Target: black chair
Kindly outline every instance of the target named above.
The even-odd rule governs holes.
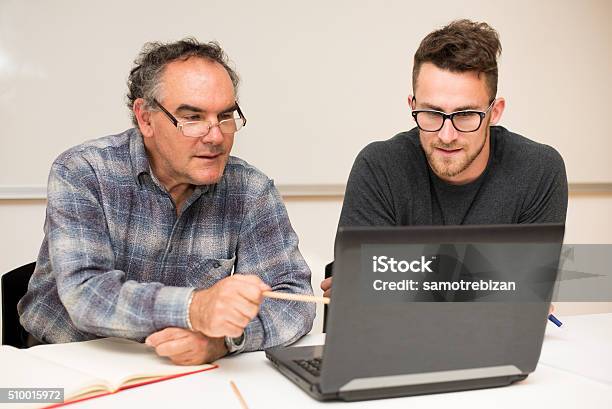
[[[332,276],[333,272],[333,261],[331,262],[325,266],[325,272],[324,277],[327,278]],[[324,307],[323,329],[323,333],[326,333],[327,318],[328,312],[328,307],[327,303]]]
[[[2,275],[1,280],[2,314],[2,345],[10,345],[19,348],[26,348],[29,333],[24,329],[20,323],[17,308],[17,304],[27,291],[28,284],[36,265],[36,261],[28,264],[24,265]]]

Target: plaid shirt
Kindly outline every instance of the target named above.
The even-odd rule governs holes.
[[[39,340],[50,343],[78,341],[111,336],[142,340],[150,334],[167,327],[187,328],[188,302],[194,288],[207,288],[233,273],[255,274],[275,290],[294,293],[311,294],[310,271],[298,249],[298,239],[290,224],[284,205],[272,181],[254,167],[235,157],[230,157],[221,180],[217,184],[197,187],[178,216],[170,195],[152,174],[140,133],[134,128],[122,133],[87,142],[62,153],[52,165],[48,185],[48,200],[43,242],[27,293],[18,305],[22,325]],[[264,299],[258,315],[245,329],[245,352],[294,342],[311,329],[315,311],[313,304]]]

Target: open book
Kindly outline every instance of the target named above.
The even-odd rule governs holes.
[[[152,348],[134,341],[117,338],[105,338],[82,342],[42,345],[26,349],[19,349],[8,346],[0,346],[0,361],[2,365],[0,372],[0,388],[64,388],[64,402],[67,403],[113,393],[120,390],[215,368],[217,365],[180,366],[174,364],[167,359],[157,356]],[[49,403],[34,403],[32,404],[12,404],[11,408],[46,407],[57,404]]]

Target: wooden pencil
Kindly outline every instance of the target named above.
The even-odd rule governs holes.
[[[237,397],[243,409],[248,409],[248,406],[242,395],[239,390],[235,383],[232,381],[230,381],[230,385],[234,393]]]
[[[264,298],[265,297],[279,299],[294,301],[319,303],[328,304],[330,303],[330,297],[322,297],[299,294],[281,292],[267,291],[263,293]]]

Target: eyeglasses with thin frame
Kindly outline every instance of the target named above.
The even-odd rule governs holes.
[[[206,136],[214,126],[218,126],[220,130],[223,134],[232,134],[243,128],[246,124],[246,119],[241,110],[237,102],[234,107],[220,115],[222,119],[218,123],[213,124],[208,121],[201,120],[195,121],[180,121],[175,117],[155,99],[152,100],[156,105],[182,133],[184,136],[189,137],[198,138]],[[231,117],[223,118],[223,115],[231,115]]]
[[[494,104],[497,99],[493,99],[488,107],[485,111],[471,110],[465,110],[453,112],[448,114],[440,111],[427,109],[419,110],[413,110],[412,115],[419,129],[426,132],[436,132],[443,128],[446,119],[450,119],[453,126],[458,132],[473,132],[479,129],[483,120]]]

